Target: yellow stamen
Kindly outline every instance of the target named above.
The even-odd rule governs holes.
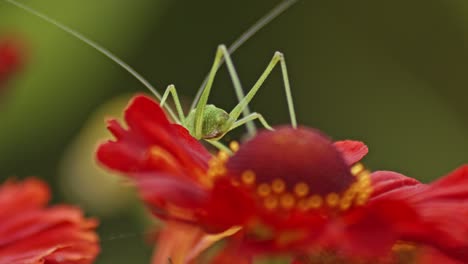
[[[341,210],[347,210],[351,205],[352,201],[348,199],[342,199],[339,206]]]
[[[229,154],[227,152],[223,151],[219,151],[217,156],[218,156],[219,159],[224,162],[225,160],[226,162],[229,158]]]
[[[257,192],[259,196],[264,197],[268,196],[271,193],[271,189],[269,185],[265,183],[263,183],[259,185],[257,189]]]
[[[282,193],[285,189],[285,184],[283,180],[279,179],[275,179],[272,183],[272,190],[276,193]]]
[[[277,208],[278,204],[278,199],[276,197],[272,196],[267,196],[269,197],[265,198],[264,202],[264,206],[268,209],[272,210],[276,208]]]
[[[252,170],[248,170],[244,172],[243,172],[241,177],[244,184],[250,185],[254,183],[256,178],[255,174]]]
[[[297,196],[301,197],[305,197],[308,193],[309,192],[309,188],[307,184],[302,182],[297,184],[296,183],[294,190]]]
[[[295,203],[295,201],[294,196],[288,193],[287,194],[283,194],[280,199],[281,206],[285,209],[289,209],[293,207]]]
[[[359,163],[357,164],[355,164],[351,169],[351,173],[356,176],[357,175],[363,170],[364,170],[364,168],[363,164]]]
[[[354,198],[356,194],[355,188],[356,189],[355,185],[354,184],[344,193],[343,198],[343,200],[347,200],[352,201]]]
[[[231,141],[229,145],[230,148],[233,152],[237,152],[239,149],[239,143],[236,141]]]
[[[340,201],[339,195],[336,193],[331,193],[327,195],[326,198],[327,205],[331,207],[334,207],[338,205]]]
[[[309,207],[316,209],[321,207],[323,203],[323,198],[321,196],[317,195],[312,195],[307,201]]]
[[[371,188],[368,188],[368,189],[361,191],[358,195],[356,200],[356,204],[359,205],[364,205],[366,203],[370,196],[372,192]]]
[[[224,164],[224,162],[219,159],[215,157],[216,158],[212,158],[209,162],[209,168],[207,174],[208,177],[213,177],[225,174],[227,170]]]

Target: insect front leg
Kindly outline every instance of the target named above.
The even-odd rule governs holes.
[[[207,82],[205,86],[198,102],[195,108],[194,129],[193,133],[195,138],[202,138],[202,129],[204,113],[205,109],[214,79],[218,69],[222,61],[223,54],[220,47],[218,47],[215,58],[208,77]]]
[[[173,100],[179,117],[181,124],[184,124],[185,122],[185,118],[181,103],[178,96],[175,86],[171,84],[166,89],[161,99],[160,104],[161,107],[164,107],[164,105],[169,95],[172,95]]]

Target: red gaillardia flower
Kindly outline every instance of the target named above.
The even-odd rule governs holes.
[[[97,152],[98,160],[109,168],[126,174],[134,180],[144,200],[155,215],[163,219],[194,225],[209,234],[234,234],[226,250],[215,261],[221,264],[227,255],[249,263],[253,255],[263,253],[287,253],[297,257],[296,263],[409,263],[416,262],[423,252],[435,252],[448,260],[468,262],[468,166],[464,166],[440,180],[428,185],[422,184],[415,180],[393,172],[370,172],[359,162],[367,153],[367,148],[363,143],[355,141],[332,142],[326,135],[315,129],[304,127],[297,128],[279,127],[274,131],[263,131],[242,145],[230,143],[232,154],[222,151],[213,156],[181,126],[170,123],[157,103],[145,96],[136,96],[125,111],[126,130],[115,120],[111,120],[108,127],[117,139],[100,145]]]
[[[19,69],[22,63],[23,59],[23,55],[24,49],[18,40],[11,38],[0,38],[0,89],[4,84],[11,76],[14,73]]]
[[[31,178],[21,182],[9,181],[0,186],[0,264],[85,264],[92,263],[99,251],[98,238],[94,230],[97,225],[97,221],[93,219],[85,219],[80,210],[71,206],[61,205],[50,207],[45,207],[50,198],[50,192],[46,184],[36,179]]]

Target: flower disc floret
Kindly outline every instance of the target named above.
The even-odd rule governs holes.
[[[288,127],[281,127],[274,131],[265,131],[260,133],[254,138],[246,143],[231,157],[226,162],[226,169],[235,182],[251,187],[257,197],[267,209],[296,209],[305,210],[325,207],[347,209],[353,204],[362,205],[367,199],[371,192],[369,176],[369,172],[359,163],[350,168],[340,153],[329,138],[317,130],[303,127],[296,129]],[[219,162],[211,162],[216,165],[216,171],[220,170]]]

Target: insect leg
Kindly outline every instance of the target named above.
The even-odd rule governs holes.
[[[184,113],[182,109],[181,103],[178,96],[175,86],[171,84],[166,89],[161,99],[160,104],[161,107],[164,107],[164,105],[169,95],[172,95],[173,100],[179,117],[181,124],[184,124],[185,122],[185,118]]]
[[[245,95],[241,84],[233,63],[230,56],[229,52],[224,45],[221,45],[220,47],[224,57],[226,64],[229,73],[239,102],[245,97]],[[248,121],[246,122],[245,122],[247,129],[249,135],[252,136],[256,133],[256,128],[253,122],[249,121]],[[248,104],[243,110],[243,116],[246,117],[250,115],[250,110]]]
[[[274,130],[267,122],[263,117],[261,114],[255,112],[253,113],[252,113],[247,116],[240,119],[235,122],[234,123],[229,130],[229,131],[234,129],[248,122],[250,122],[256,119],[258,119],[263,126],[267,129],[270,130]]]
[[[202,138],[202,128],[204,112],[208,99],[214,80],[216,74],[219,67],[222,62],[223,57],[223,53],[222,49],[223,45],[218,46],[214,61],[208,76],[207,81],[199,100],[195,108],[194,129],[194,138]]]
[[[229,154],[232,154],[232,151],[227,147],[219,141],[215,140],[204,140],[207,142],[218,149],[225,152]]]
[[[291,122],[292,127],[296,128],[297,124],[295,112],[293,103],[289,81],[284,55],[280,52],[276,52],[265,70],[251,89],[240,103],[234,107],[234,108],[229,114],[231,118],[233,123],[238,119],[243,110],[250,102],[258,91],[261,86],[279,61],[281,66],[284,84],[288,106]]]

